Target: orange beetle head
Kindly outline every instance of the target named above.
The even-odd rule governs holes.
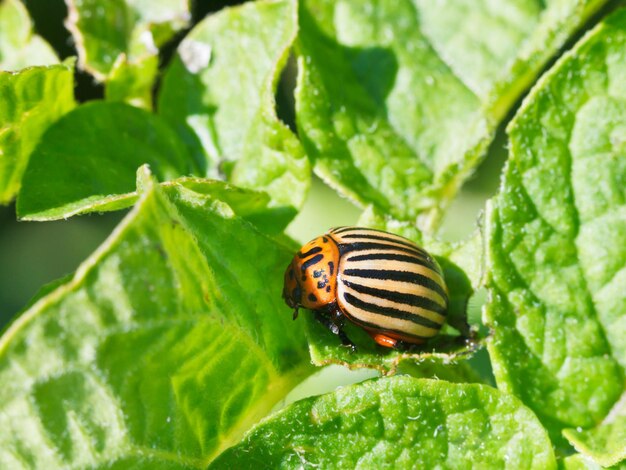
[[[329,236],[323,236],[315,239],[303,246],[296,254],[285,272],[284,280],[283,297],[288,306],[295,309],[294,318],[297,314],[297,308],[302,307],[313,310],[320,309],[335,301],[336,290],[336,273],[339,256],[339,252],[337,246]]]
[[[284,286],[282,295],[284,300],[290,308],[297,309],[301,304],[302,290],[296,277],[296,272],[294,266],[295,258],[288,266],[284,276]]]

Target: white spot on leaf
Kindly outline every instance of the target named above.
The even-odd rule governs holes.
[[[211,59],[212,49],[210,45],[193,40],[184,40],[181,44],[178,51],[181,60],[189,72],[195,74],[208,66]]]
[[[149,30],[145,30],[140,33],[139,40],[142,45],[146,48],[146,51],[152,54],[158,54],[158,49],[154,41],[153,33]]]

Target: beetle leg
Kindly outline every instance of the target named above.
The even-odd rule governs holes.
[[[405,352],[409,352],[413,351],[417,349],[419,345],[414,343],[410,343],[400,340],[396,340],[396,344],[391,347],[396,350]]]
[[[340,330],[338,326],[327,316],[319,311],[315,311],[314,313],[317,320],[318,321],[331,331],[333,334],[338,335]]]
[[[390,337],[389,336],[372,331],[365,331],[373,338],[375,342],[381,346],[389,348],[397,349],[401,349],[402,346],[400,345],[401,341]]]
[[[387,334],[381,333],[375,330],[369,330],[365,330],[372,338],[377,344],[384,347],[393,349],[399,351],[405,352],[409,352],[415,350],[419,345],[415,343],[410,343],[406,341],[388,336]]]
[[[342,345],[348,347],[352,352],[356,352],[357,349],[356,346],[349,338],[343,330],[343,327],[345,323],[345,317],[343,313],[339,308],[336,303],[330,305],[329,312],[331,315],[331,320],[338,328],[338,332],[336,333],[339,337],[342,343]]]
[[[334,334],[338,336],[341,341],[342,345],[350,348],[351,352],[356,352],[356,345],[351,341],[342,329],[344,321],[341,312],[337,313],[329,310],[330,317],[320,312],[316,311],[315,314],[316,319],[332,332]]]
[[[296,320],[298,316],[299,311],[299,307],[297,305],[294,309],[293,314],[293,320]]]

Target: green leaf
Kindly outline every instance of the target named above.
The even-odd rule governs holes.
[[[134,106],[150,110],[152,106],[152,87],[154,79],[158,72],[158,56],[154,55],[149,56],[139,61],[129,62],[125,54],[120,54],[113,67],[108,78],[105,90],[105,99],[108,101],[116,101],[125,102]]]
[[[626,359],[626,166],[624,138],[626,121],[626,10],[620,10],[589,33],[547,73],[527,98],[509,127],[510,155],[500,192],[488,209],[486,223],[488,285],[491,297],[484,317],[494,332],[489,347],[498,387],[518,396],[537,414],[557,442],[564,427],[592,428],[605,419],[609,411],[624,392]],[[613,444],[606,440],[608,453]]]
[[[17,212],[19,217],[26,220],[47,220],[63,218],[76,214],[98,210],[111,210],[126,207],[133,202],[123,202],[135,189],[136,169],[147,162],[157,178],[163,181],[196,172],[189,157],[177,136],[159,117],[137,108],[120,103],[95,102],[80,106],[66,115],[49,128],[32,154],[30,164],[24,176],[22,189],[18,197]]]
[[[581,454],[575,454],[568,456],[560,461],[559,468],[563,470],[600,470],[603,468],[596,464],[591,460],[587,457]]]
[[[626,470],[626,462],[607,467],[600,466],[588,457],[582,454],[574,454],[562,459],[559,463],[559,468],[563,470],[601,470],[609,467],[612,470]]]
[[[74,39],[79,57],[79,67],[91,73],[98,81],[107,82],[106,97],[115,100],[120,100],[147,108],[151,108],[151,91],[157,72],[159,48],[173,37],[175,33],[187,26],[191,16],[188,0],[114,0],[104,4],[99,0],[67,0],[69,14],[66,24]]]
[[[515,398],[487,386],[449,383],[442,381],[397,377],[378,379],[339,389],[334,393],[302,400],[277,413],[254,428],[240,444],[228,450],[212,463],[211,468],[414,468],[477,468],[556,469],[556,464],[549,439],[536,417]]]
[[[348,322],[344,328],[345,333],[357,347],[357,351],[353,352],[341,345],[340,340],[325,327],[318,322],[309,311],[302,311],[298,320],[304,322],[310,350],[311,360],[316,366],[323,366],[337,364],[353,369],[368,368],[375,369],[386,375],[393,375],[406,364],[415,365],[419,368],[423,367],[421,374],[428,377],[432,376],[430,371],[435,371],[443,365],[458,364],[470,358],[479,345],[472,341],[467,341],[458,336],[458,332],[446,325],[438,335],[427,343],[409,351],[401,351],[383,347],[376,344],[364,330]],[[418,375],[415,369],[411,374]]]
[[[271,200],[267,193],[260,191],[236,187],[222,181],[188,177],[183,177],[170,182],[163,183],[162,187],[167,194],[181,190],[178,186],[192,191],[227,203],[238,216],[253,224],[262,232],[270,235],[277,236],[283,231],[289,221],[281,210],[271,207]],[[294,243],[290,242],[284,243],[291,249],[296,249],[297,247],[290,246]]]
[[[77,271],[72,280],[36,302],[0,339],[0,466],[4,468],[203,468],[221,450],[239,441],[244,430],[261,417],[310,371],[303,333],[280,298],[283,269],[292,254],[235,215],[228,204],[181,187],[166,195],[141,169],[139,202],[111,236]]]
[[[236,185],[264,190],[269,193],[276,207],[282,207],[292,218],[302,205],[310,183],[310,170],[309,163],[298,141],[288,128],[277,119],[274,96],[278,80],[297,30],[296,6],[291,0],[251,2],[210,16],[196,26],[184,39],[165,75],[159,98],[159,112],[180,134],[198,163],[212,179],[221,176]]]
[[[272,235],[277,235],[285,228],[289,221],[283,212],[271,207],[269,196],[264,192],[236,187],[222,181],[193,177],[182,177],[161,183],[162,190],[168,194],[189,190],[227,203],[238,216],[254,224],[261,232]],[[73,202],[62,202],[60,206],[47,209],[41,212],[24,214],[21,220],[31,220],[44,221],[70,217],[79,214],[114,211],[125,209],[135,204],[139,196],[137,191],[97,196],[88,194],[90,190],[83,187],[83,200],[73,192],[77,200]],[[76,176],[65,174],[68,180],[56,180],[54,187],[49,188],[50,194],[46,199],[53,200],[58,188],[79,183],[71,179]],[[130,182],[130,167],[116,168],[108,162],[108,167],[118,176],[126,172],[126,179]],[[24,198],[26,202],[19,202],[17,213],[22,214],[22,204],[30,204],[31,191],[27,188],[24,195],[20,195],[20,201]],[[128,158],[122,149],[116,156],[119,160],[116,165],[121,165]],[[51,182],[43,178],[36,186],[40,188]],[[131,115],[141,116],[141,110],[138,115],[131,107]],[[98,177],[104,179],[106,175],[98,171]],[[70,194],[67,188],[64,193],[67,198]],[[110,108],[111,104],[103,104],[106,109]],[[76,162],[66,165],[71,169]],[[88,147],[89,143],[81,142],[81,145]],[[121,105],[125,113],[128,106]],[[100,185],[111,185],[101,181]],[[168,151],[166,146],[161,150]],[[159,132],[159,124],[155,129]]]
[[[62,64],[32,67],[16,72],[0,72],[0,204],[5,204],[11,201],[18,191],[31,154],[46,129],[53,123],[75,106],[73,94],[74,80],[73,82],[74,66],[72,59]]]
[[[316,173],[344,194],[364,205],[371,205],[397,219],[417,221],[422,229],[432,231],[442,210],[483,156],[498,124],[522,92],[534,79],[549,57],[557,51],[573,31],[605,2],[599,0],[535,2],[516,0],[501,2],[406,0],[394,2],[366,1],[300,0],[300,32],[297,47],[300,71],[296,96],[296,106],[299,135],[309,156],[314,159]]]
[[[400,361],[398,367],[398,375],[409,375],[413,377],[435,379],[458,383],[484,383],[484,379],[472,367],[468,361],[456,361],[444,360],[437,358],[429,358],[417,362],[410,360]]]
[[[46,41],[34,33],[32,22],[24,5],[18,0],[0,0],[0,71],[11,70],[16,71],[33,65],[51,65],[59,62],[58,58],[54,51]]]
[[[605,421],[592,428],[587,430],[579,429],[566,429],[564,432],[565,437],[570,441],[579,452],[592,457],[595,462],[605,467],[614,465],[626,459],[626,392],[620,400],[610,412]]]

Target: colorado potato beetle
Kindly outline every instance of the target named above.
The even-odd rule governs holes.
[[[299,307],[312,310],[318,320],[339,337],[344,345],[356,349],[343,330],[346,320],[362,328],[379,344],[386,347],[397,348],[421,343],[437,334],[444,322],[448,303],[448,292],[440,267],[426,251],[408,239],[386,232],[372,229],[355,227],[338,227],[304,245],[296,254],[287,268],[284,281],[283,298],[294,311],[293,318],[297,318]]]

